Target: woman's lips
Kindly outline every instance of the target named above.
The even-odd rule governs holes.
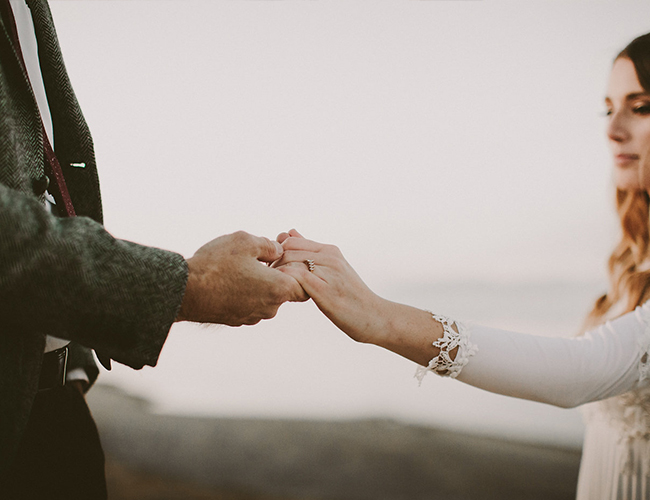
[[[625,166],[629,166],[633,163],[639,160],[639,156],[634,154],[618,154],[616,155],[615,156],[615,163],[620,166],[625,167]]]

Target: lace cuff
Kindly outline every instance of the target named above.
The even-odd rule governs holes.
[[[439,348],[439,354],[430,361],[427,367],[418,366],[415,376],[420,384],[428,371],[432,371],[439,375],[452,378],[456,378],[472,356],[478,351],[478,347],[470,342],[468,329],[462,323],[451,320],[447,317],[431,313],[434,320],[442,324],[444,333],[443,337],[439,338],[433,342],[433,346]],[[451,352],[457,348],[455,359],[451,360]]]

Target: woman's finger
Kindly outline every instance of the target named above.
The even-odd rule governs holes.
[[[285,251],[280,259],[273,263],[273,267],[279,267],[291,263],[299,262],[303,263],[309,260],[311,260],[318,264],[325,266],[329,265],[330,260],[325,256],[313,252],[305,251],[292,251]]]
[[[286,239],[291,237],[304,238],[297,230],[293,229],[292,229],[288,231],[290,232],[283,232],[279,234],[276,238],[276,241],[282,244]]]
[[[290,237],[290,234],[287,232],[282,232],[276,237],[276,241],[281,244],[288,238]]]
[[[278,263],[273,265],[277,270],[281,270],[285,267],[292,267],[307,271],[312,274],[314,274],[323,281],[328,282],[332,279],[331,273],[328,270],[328,266],[315,260],[307,253],[304,258],[297,258],[294,260],[290,260],[283,264]]]
[[[295,229],[291,229],[288,234],[292,237],[304,238],[305,237],[301,234]]]
[[[314,299],[323,296],[327,285],[325,281],[324,281],[314,273],[310,272],[305,265],[298,263],[292,263],[278,268],[278,270],[296,279],[308,295]]]
[[[285,251],[288,250],[301,250],[305,251],[318,252],[326,250],[330,246],[300,237],[295,237],[291,236],[283,241],[282,245]]]

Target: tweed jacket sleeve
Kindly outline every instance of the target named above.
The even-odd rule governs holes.
[[[53,121],[56,149],[78,217],[65,219],[52,216],[44,209],[42,196],[34,195],[34,182],[44,176],[43,140],[38,109],[26,74],[20,63],[4,25],[0,27],[0,337],[41,336],[48,334],[71,340],[97,351],[101,359],[111,358],[135,368],[156,364],[161,348],[180,307],[187,279],[187,265],[183,257],[175,253],[114,238],[103,226],[99,188],[92,139],[65,70],[47,0],[28,0],[38,41],[40,63]]]
[[[160,351],[180,306],[187,277],[187,268],[184,258],[177,254],[113,238],[101,225],[87,217],[64,219],[51,216],[36,198],[27,196],[0,185],[0,303],[2,307],[2,336],[27,331],[45,333],[72,340],[97,350],[124,364],[139,368],[146,364],[155,365]]]

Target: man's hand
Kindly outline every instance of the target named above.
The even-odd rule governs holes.
[[[253,236],[244,232],[239,232],[219,237],[203,246],[188,260],[189,276],[185,293],[177,321],[189,321],[222,324],[233,326],[257,324],[260,320],[274,317],[281,304],[287,301],[303,301],[308,299],[302,288],[294,278],[264,264],[274,262],[282,256],[283,250],[279,244],[266,238]]]

